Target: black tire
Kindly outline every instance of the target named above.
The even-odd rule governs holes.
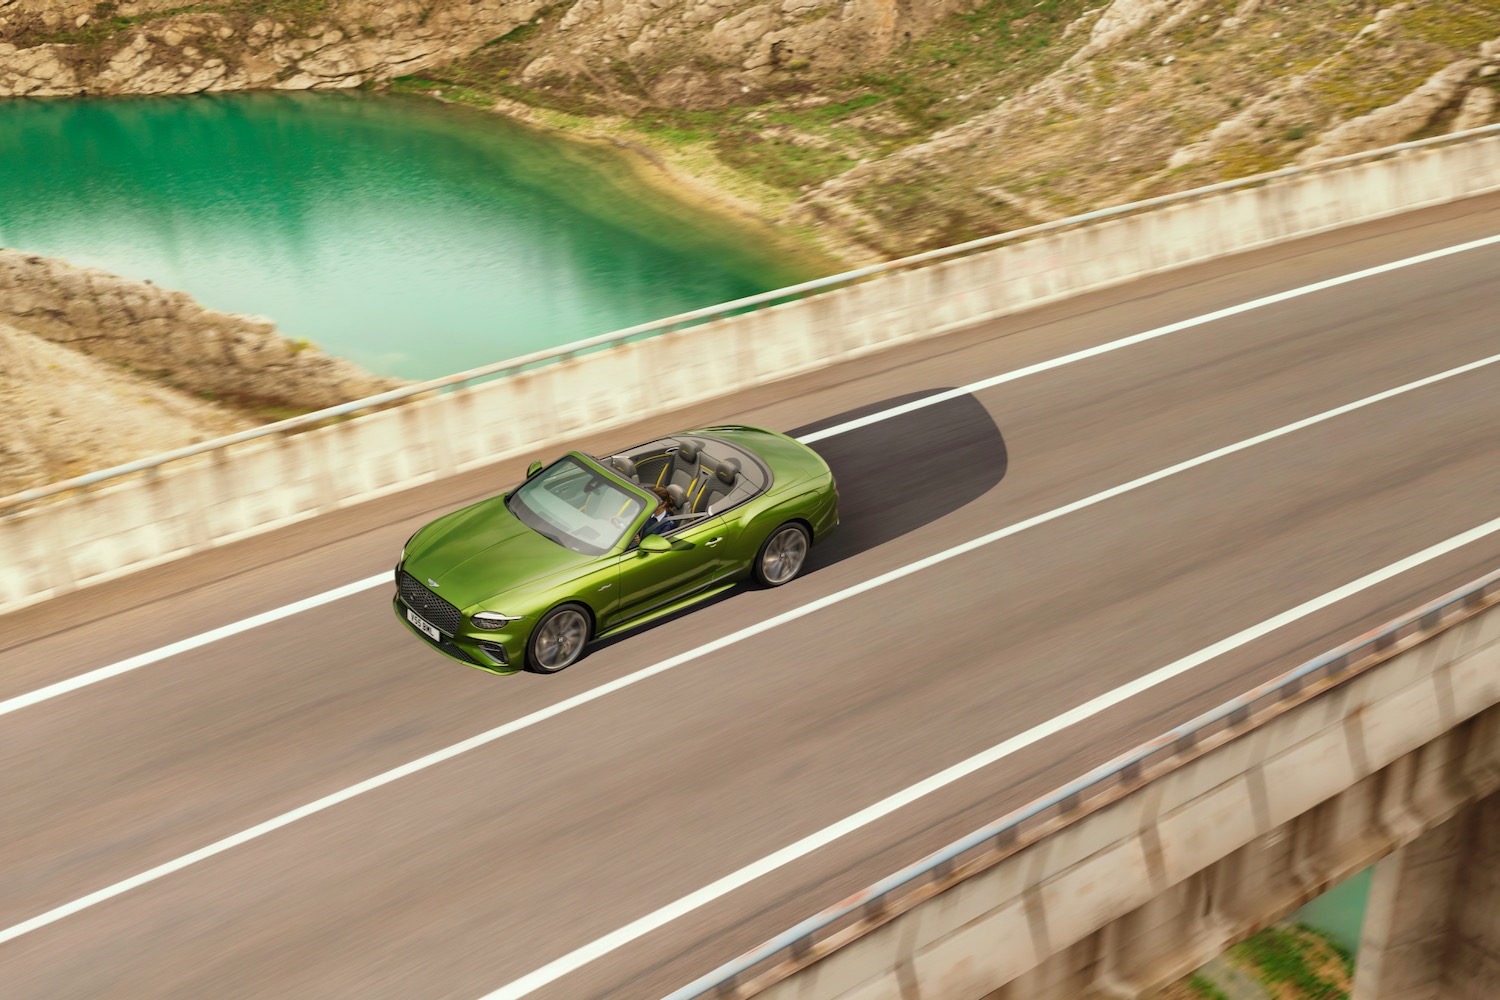
[[[525,669],[540,674],[555,674],[576,663],[583,653],[591,636],[591,618],[584,606],[574,603],[566,603],[554,608],[545,614],[532,632],[527,644]]]
[[[796,578],[805,566],[811,543],[810,534],[802,524],[795,522],[787,522],[775,529],[765,540],[757,553],[753,566],[753,573],[757,582],[763,587],[779,587]]]

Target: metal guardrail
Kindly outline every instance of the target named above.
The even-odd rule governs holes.
[[[930,251],[746,297],[543,350],[338,405],[136,461],[130,462],[0,498],[0,516],[8,516],[31,504],[77,490],[85,490],[129,475],[158,472],[164,465],[219,451],[261,438],[286,435],[406,402],[436,392],[445,392],[608,348],[721,318],[815,295],[884,275],[958,258],[1017,242],[1086,225],[1194,201],[1229,191],[1257,187],[1283,179],[1315,174],[1355,164],[1386,159],[1437,146],[1456,144],[1486,135],[1500,135],[1500,125],[1491,125],[1238,179],[1104,209]]]
[[[991,825],[866,888],[664,998],[668,1000],[739,1000],[756,994],[961,881],[991,867],[1044,836],[1120,798],[1220,744],[1237,737],[1317,694],[1500,602],[1499,569],[1330,652],[1313,659],[1119,757]]]

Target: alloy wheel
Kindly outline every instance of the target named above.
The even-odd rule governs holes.
[[[807,556],[809,545],[805,531],[794,525],[785,525],[767,543],[762,553],[760,569],[762,578],[773,587],[787,582],[800,572]]]
[[[562,608],[550,615],[539,626],[533,646],[536,665],[546,671],[555,672],[572,664],[581,653],[588,637],[588,620],[582,612],[573,608]]]

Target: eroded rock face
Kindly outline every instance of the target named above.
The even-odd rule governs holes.
[[[1454,131],[1462,131],[1487,125],[1497,118],[1497,106],[1500,106],[1500,95],[1495,90],[1481,87],[1472,90],[1466,95],[1454,123]]]
[[[398,380],[373,376],[348,361],[283,338],[270,320],[207,310],[186,294],[58,260],[12,250],[0,250],[0,322],[88,354],[158,377],[185,390],[231,400],[316,409],[371,395],[401,385]]]
[[[1069,65],[1075,65],[1086,61],[1144,33],[1160,33],[1168,31],[1197,14],[1207,5],[1207,0],[1115,0],[1102,7],[1086,44],[1070,58]],[[1248,4],[1242,3],[1239,12],[1240,16],[1246,16]]]
[[[347,88],[406,74],[466,53],[534,17],[544,0],[440,0],[432,5],[410,1],[332,0],[323,8],[301,16],[230,13],[212,9],[214,5],[165,0],[97,4],[89,0],[12,0],[0,3],[0,96],[70,96],[86,94],[156,94],[268,88],[289,89]]]
[[[584,77],[598,84],[618,67],[654,81],[652,97],[666,103],[718,103],[761,86],[770,73],[791,64],[832,71],[882,58],[965,0],[938,0],[921,4],[888,0],[577,0],[562,10],[541,0],[394,0],[334,0],[308,16],[235,14],[179,0],[97,4],[89,0],[11,0],[0,9],[0,96],[61,96],[85,94],[157,94],[261,88],[302,89],[351,87],[412,73],[457,58],[518,28],[556,18],[550,40],[522,70],[522,80],[533,83],[551,74],[562,82]]]
[[[1486,63],[1481,58],[1456,62],[1435,73],[1419,87],[1396,103],[1343,123],[1330,130],[1315,144],[1298,156],[1297,163],[1308,163],[1401,141],[1428,123],[1436,113],[1454,101],[1463,85]]]
[[[59,55],[51,45],[21,50],[10,44],[0,43],[0,96],[60,96],[80,93],[83,88],[73,66]]]
[[[1064,214],[1411,140],[1420,135],[1489,125],[1500,119],[1500,102],[1492,80],[1500,75],[1500,39],[1487,40],[1468,52],[1432,42],[1422,23],[1402,21],[1402,14],[1431,14],[1414,4],[1348,10],[1343,24],[1328,26],[1321,36],[1305,22],[1293,33],[1273,6],[1241,1],[1230,16],[1204,0],[1114,0],[1078,16],[1059,36],[1059,49],[1072,38],[1079,44],[1048,74],[974,115],[884,156],[870,158],[805,192],[784,212],[783,221],[846,234],[885,257],[1041,222]],[[1363,110],[1371,88],[1387,103]],[[1390,82],[1411,76],[1410,89],[1399,90]],[[898,192],[901,198],[871,198],[869,192]],[[1183,39],[1215,41],[1197,49]],[[1433,67],[1417,78],[1413,66]]]
[[[965,0],[945,0],[916,4],[895,0],[773,0],[758,3],[742,0],[576,0],[560,18],[554,37],[540,43],[534,61],[523,69],[524,78],[533,82],[548,72],[568,81],[583,78],[598,82],[603,68],[624,69],[634,81],[646,81],[650,99],[656,104],[701,107],[726,103],[763,88],[773,72],[790,68],[830,73],[880,60],[921,33]]]

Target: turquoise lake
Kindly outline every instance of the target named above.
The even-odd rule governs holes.
[[[1374,871],[1373,867],[1365,869],[1306,904],[1288,918],[1289,922],[1306,924],[1330,934],[1337,943],[1352,953],[1357,954],[1363,921]]]
[[[483,113],[412,98],[355,93],[256,93],[137,99],[10,100],[0,103],[0,243],[187,291],[210,308],[268,316],[290,338],[303,338],[376,372],[410,378],[432,378],[817,276],[762,231],[688,205],[645,185],[616,151],[560,139]]]

